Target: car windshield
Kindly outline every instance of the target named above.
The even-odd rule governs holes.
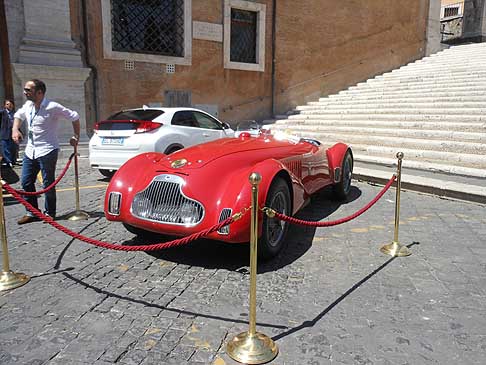
[[[161,110],[147,109],[146,110],[142,109],[137,109],[135,110],[129,110],[123,111],[116,113],[108,118],[107,120],[146,120],[150,121],[165,113]]]

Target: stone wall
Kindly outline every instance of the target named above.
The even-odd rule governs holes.
[[[329,2],[314,0],[303,2],[281,0],[277,2],[276,23],[276,62],[275,105],[277,113],[283,113],[297,105],[340,90],[348,86],[421,57],[424,53],[428,2],[417,0],[409,1],[405,8],[402,3],[382,0],[367,2],[352,0]],[[224,5],[226,0],[191,1],[192,28],[190,64],[175,64],[175,73],[166,73],[166,64],[138,58],[133,62],[133,70],[127,70],[123,59],[107,58],[102,34],[108,30],[103,25],[103,0],[86,0],[87,14],[88,63],[94,67],[87,85],[87,110],[91,110],[88,120],[88,129],[97,118],[102,119],[123,108],[138,107],[144,104],[165,105],[170,92],[186,92],[194,106],[201,106],[223,120],[262,119],[270,117],[272,112],[272,0],[250,2],[265,5],[264,71],[250,71],[224,67]],[[73,28],[73,38],[81,41],[83,37],[82,21],[71,21]],[[198,22],[208,27],[214,33],[207,35],[196,34]],[[81,2],[71,1],[71,17],[81,13]],[[97,117],[91,104],[96,101],[98,113]],[[218,28],[223,33],[219,39]]]

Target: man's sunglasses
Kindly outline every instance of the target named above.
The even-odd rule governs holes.
[[[24,90],[23,88],[24,92],[32,92],[36,89],[28,88],[24,88]]]

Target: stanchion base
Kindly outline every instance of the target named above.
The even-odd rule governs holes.
[[[262,364],[270,361],[276,357],[278,353],[278,348],[272,339],[262,333],[256,332],[253,336],[248,332],[243,332],[233,338],[227,345],[226,352],[231,358],[241,363],[248,364]]]
[[[73,221],[83,220],[87,220],[89,218],[89,214],[86,212],[81,210],[77,210],[67,215],[67,219]]]
[[[395,257],[402,257],[411,255],[412,252],[407,248],[409,247],[404,246],[397,242],[393,241],[392,243],[385,245],[380,248],[380,251],[385,254]]]
[[[15,273],[11,271],[5,271],[0,273],[0,291],[2,291],[14,289],[23,285],[30,281],[30,277],[22,273]]]

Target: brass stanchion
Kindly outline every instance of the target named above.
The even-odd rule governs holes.
[[[4,189],[0,188],[0,233],[2,242],[3,262],[3,269],[0,275],[0,291],[3,291],[17,288],[27,283],[30,279],[30,277],[22,273],[15,273],[11,271],[9,265],[9,261],[7,239],[6,231],[4,210],[3,199],[3,190]],[[3,188],[4,182],[2,179],[1,184]]]
[[[257,268],[257,251],[258,229],[258,186],[261,181],[261,175],[257,173],[252,173],[249,178],[252,188],[251,218],[250,237],[250,269],[249,330],[234,337],[227,345],[227,353],[233,359],[241,363],[248,364],[262,364],[270,361],[276,357],[278,353],[278,348],[272,339],[265,335],[256,331],[256,290]]]
[[[407,256],[411,255],[411,251],[407,247],[400,244],[398,240],[399,225],[400,205],[401,179],[401,174],[402,160],[404,156],[403,152],[398,152],[396,156],[398,159],[396,187],[396,198],[395,213],[395,217],[394,238],[392,243],[383,246],[379,249],[382,253],[396,257],[400,257]]]
[[[75,211],[69,214],[68,213],[67,219],[72,221],[85,220],[89,218],[89,214],[86,212],[82,210],[80,210],[80,200],[79,187],[78,160],[77,145],[75,145],[74,148],[74,157],[75,177],[75,181],[76,209]]]

